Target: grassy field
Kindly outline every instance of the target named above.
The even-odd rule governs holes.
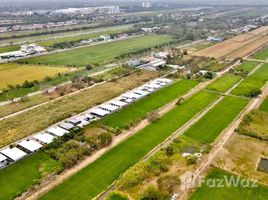
[[[260,110],[267,112],[268,112],[268,97],[266,97],[266,98],[262,104],[261,103]]]
[[[146,117],[147,113],[156,109],[162,106],[183,95],[192,88],[197,85],[197,81],[186,80],[182,80],[174,84],[155,93],[154,93],[147,97],[136,103],[131,105],[123,110],[108,117],[101,121],[104,125],[116,128],[116,127],[123,128],[134,123],[139,120]]]
[[[166,114],[159,120],[151,124],[127,140],[123,142],[104,155],[93,163],[71,177],[48,193],[44,195],[41,199],[51,200],[58,199],[75,199],[79,198],[80,200],[87,199],[91,199],[107,188],[116,178],[127,169],[138,161],[150,151],[154,147],[163,141],[176,130],[188,121],[195,115],[207,106],[214,100],[217,98],[217,95],[205,92],[201,92],[192,97]]]
[[[98,85],[89,89],[80,92],[76,94],[71,96],[67,96],[63,98],[39,107],[30,111],[17,115],[11,118],[0,121],[0,147],[11,143],[12,142],[44,129],[53,124],[59,121],[86,110],[93,106],[101,103],[111,99],[130,89],[134,88],[142,84],[147,81],[159,76],[158,72],[143,71],[139,71],[131,74],[131,75],[117,79],[117,80]]]
[[[104,31],[93,33],[80,35],[78,36],[67,37],[63,37],[55,39],[51,39],[46,41],[39,42],[37,43],[43,46],[51,46],[57,43],[65,42],[76,41],[98,37],[100,35],[109,34],[120,33],[130,29],[127,27],[125,28],[123,28],[115,30]]]
[[[4,47],[0,47],[0,54],[3,53],[9,52],[12,51],[16,51],[20,49],[20,47],[18,46],[8,46]]]
[[[266,48],[260,51],[255,55],[253,57],[254,59],[265,60],[268,58],[268,48]]]
[[[185,135],[196,140],[197,141],[203,143],[210,143],[214,141],[219,135],[235,118],[239,113],[246,105],[249,101],[234,97],[229,97],[227,96],[207,113],[207,114],[196,123],[188,130],[186,131]]]
[[[241,187],[243,186],[242,178],[238,181],[239,185],[237,188],[233,185],[229,187],[228,186],[225,181],[223,181],[224,185],[224,187],[209,187],[208,182],[205,182],[208,184],[204,184],[191,196],[190,200],[205,200],[209,199],[222,200],[227,200],[225,199],[232,200],[266,200],[268,195],[268,188],[264,187],[265,186],[258,185],[258,187]],[[237,177],[237,176],[226,172],[219,169],[213,169],[209,174],[206,179],[221,179],[225,180],[226,177],[229,181],[232,175],[235,179],[235,182]]]
[[[247,115],[240,124],[238,130],[239,133],[246,135],[263,140],[264,140],[268,141],[268,113],[263,111],[255,110],[251,112],[247,114]]]
[[[9,200],[13,199],[17,196],[25,191],[30,187],[37,183],[37,181],[49,174],[60,168],[59,163],[51,158],[47,154],[40,152],[36,154],[18,162],[0,171],[0,183],[1,187],[0,200]]]
[[[229,89],[235,84],[239,82],[242,78],[240,76],[236,76],[231,74],[225,74],[224,76],[218,79],[207,87],[206,89],[211,90],[218,92],[225,92],[229,90],[227,89]]]
[[[143,36],[120,41],[113,42],[94,46],[76,49],[69,51],[43,56],[21,60],[22,61],[32,63],[40,63],[54,65],[68,65],[84,66],[89,63],[96,64],[107,63],[111,61],[116,57],[126,53],[131,53],[143,49],[153,47],[157,45],[168,43],[172,40],[170,36],[162,35],[152,35],[150,36]]]
[[[231,92],[231,93],[236,95],[240,95],[247,96],[250,94],[251,90],[257,88],[257,89],[261,89],[268,79],[268,64],[263,64],[257,71],[250,76],[245,78],[246,79]]]
[[[259,63],[258,62],[246,61],[245,62],[238,66],[235,70],[241,70],[245,71],[249,73],[250,72],[254,69],[256,68]]]
[[[30,81],[37,80],[41,80],[47,76],[51,77],[56,75],[59,73],[65,73],[70,71],[70,69],[65,67],[54,67],[27,65],[21,65],[14,63],[10,63],[8,64],[4,64],[0,65],[0,90],[7,87],[10,84],[14,85],[23,83],[23,82],[27,80]]]

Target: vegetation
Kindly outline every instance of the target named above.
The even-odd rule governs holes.
[[[109,116],[101,121],[101,123],[107,126],[115,128],[122,128],[129,127],[134,124],[139,120],[146,117],[147,113],[157,109],[158,108],[170,102],[183,95],[197,84],[197,82],[196,81],[188,80],[181,80],[171,85],[158,91],[159,92],[154,93],[143,99],[131,105],[119,112]]]
[[[253,137],[258,138],[262,140],[267,140],[268,142],[268,113],[263,111],[255,110],[246,115],[243,120],[240,124],[238,130],[237,128],[237,132]]]
[[[248,73],[255,69],[259,63],[258,62],[246,61],[244,62],[235,69],[235,71],[243,71],[247,73]]]
[[[15,87],[15,85],[24,83],[26,81],[30,82],[35,80],[39,81],[43,79],[48,76],[55,76],[60,73],[64,73],[69,72],[69,69],[65,67],[53,67],[29,65],[21,65],[13,63],[9,63],[11,64],[4,64],[0,65],[0,90],[8,87]]]
[[[222,77],[218,79],[208,86],[206,89],[212,90],[218,92],[223,92],[223,93],[227,91],[235,84],[239,82],[241,79],[241,77],[240,76],[236,76],[228,73],[229,74],[226,74]]]
[[[17,62],[39,63],[53,65],[65,65],[80,66],[84,66],[89,63],[97,65],[105,63],[110,62],[120,55],[137,51],[141,49],[148,48],[167,43],[172,41],[171,36],[161,35],[153,35],[149,36],[145,36],[133,38],[122,41],[118,41],[99,45],[77,49],[65,52],[57,53],[49,55],[42,56],[35,58],[24,59]]]
[[[43,152],[40,152],[36,154],[26,158],[23,160],[19,161],[12,165],[0,171],[0,182],[2,190],[1,189],[0,198],[2,200],[9,200],[13,199],[25,191],[32,186],[39,183],[42,178],[54,172],[55,173],[61,169],[61,165],[56,161]]]
[[[246,105],[249,101],[238,98],[225,96],[223,100],[216,105],[203,117],[196,123],[187,131],[186,131],[185,135],[196,140],[201,143],[205,143],[204,144],[213,142],[218,135],[232,122],[239,113]]]
[[[0,53],[4,53],[12,51],[16,51],[20,49],[20,47],[18,46],[7,46],[5,47],[0,47]]]
[[[266,60],[268,57],[268,48],[264,48],[264,49],[260,51],[255,55],[254,54],[253,58],[261,60]]]
[[[79,199],[90,199],[94,197],[109,186],[115,179],[129,167],[138,161],[154,147],[163,141],[175,131],[214,100],[218,95],[202,92],[194,96],[175,108],[160,119],[145,128],[127,140],[118,145],[104,155],[93,163],[74,175],[45,195],[40,199],[53,199],[57,198],[66,199],[75,198],[79,197]],[[63,193],[67,195],[62,196]]]
[[[268,97],[266,97],[266,98],[262,104],[261,103],[260,110],[264,111],[268,113]]]
[[[268,79],[268,69],[267,64],[263,64],[257,71],[250,76],[245,78],[243,82],[231,92],[232,94],[239,95],[248,96],[248,97],[252,96],[252,90],[255,94],[255,90],[260,90],[267,81]]]
[[[267,198],[268,194],[268,188],[265,187],[261,185],[258,185],[258,187],[244,187],[242,186],[246,183],[241,181],[244,179],[240,177],[240,179],[238,182],[238,187],[235,187],[233,183],[229,188],[225,181],[223,181],[224,187],[210,187],[206,181],[191,197],[190,200],[201,200],[212,199],[223,200],[227,199],[236,200],[253,199],[264,200]],[[219,169],[213,169],[209,174],[206,179],[210,179],[214,180],[218,179],[227,180],[225,179],[230,180],[232,176],[233,176],[235,180],[237,180],[237,176],[224,171]],[[252,185],[252,183],[250,180],[250,185]]]

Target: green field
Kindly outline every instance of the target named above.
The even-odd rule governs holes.
[[[51,39],[46,41],[39,42],[37,43],[43,46],[51,46],[57,43],[66,42],[74,41],[78,41],[80,40],[93,38],[97,37],[101,35],[108,34],[120,33],[130,29],[128,27],[124,27],[126,28],[123,28],[115,30],[104,31],[93,33],[80,35],[78,36],[67,37],[63,37],[55,39]]]
[[[214,107],[203,117],[188,130],[186,131],[185,135],[199,142],[204,144],[213,142],[226,127],[230,124],[246,105],[249,101],[239,98],[226,96],[226,97]]]
[[[257,88],[257,89],[261,89],[268,79],[268,64],[263,64],[257,71],[248,77],[246,77],[244,81],[230,93],[237,95],[240,95],[247,96],[250,94],[251,90]]]
[[[260,110],[267,112],[268,112],[268,97],[266,97],[266,98],[262,104],[261,103]]]
[[[210,185],[208,181],[203,184],[200,188],[198,188],[196,192],[191,196],[190,200],[224,200],[267,200],[268,194],[268,188],[260,185],[257,186],[259,187],[243,187],[243,186],[247,181],[242,182],[243,178],[241,176],[238,182],[238,187],[235,187],[233,183],[230,187],[227,182],[223,181],[224,185],[224,187],[209,187],[209,184]],[[237,176],[219,169],[213,169],[206,178],[208,180],[208,179],[216,181],[216,179],[221,179],[229,181],[233,176],[235,182],[236,180],[237,182]]]
[[[266,48],[260,51],[255,55],[253,57],[254,59],[265,60],[268,58],[268,48]]]
[[[246,61],[245,62],[238,66],[235,70],[241,70],[245,71],[249,73],[250,72],[254,69],[256,68],[259,63],[258,62]]]
[[[207,87],[206,89],[211,90],[218,92],[225,92],[229,90],[227,89],[229,89],[235,84],[239,82],[242,78],[240,76],[236,76],[231,74],[225,74],[224,76],[218,79]]]
[[[1,64],[0,67],[0,90],[7,87],[9,85],[13,85],[20,84],[27,80],[30,81],[37,80],[41,80],[48,76],[52,77],[57,75],[59,73],[63,73],[70,72],[70,69],[66,67],[55,67],[28,65],[22,65],[14,63],[11,63],[7,64]]]
[[[175,131],[208,105],[218,97],[218,95],[206,92],[200,92],[189,99],[166,114],[162,118],[151,124],[114,148],[93,163],[77,173],[55,188],[40,198],[52,200],[59,199],[63,200],[68,199],[74,199],[85,200],[93,198],[108,187],[122,173],[142,158],[154,147],[162,142]]]
[[[17,196],[23,192],[24,192],[30,187],[37,183],[41,178],[56,170],[60,167],[59,163],[51,158],[47,154],[40,152],[16,163],[0,171],[0,183],[1,187],[0,200],[10,200]]]
[[[104,44],[88,47],[76,49],[69,51],[58,53],[32,58],[20,60],[21,61],[32,63],[40,63],[54,65],[69,65],[84,66],[89,63],[93,64],[97,64],[106,63],[110,62],[118,56],[127,53],[135,52],[139,50],[152,47],[170,42],[173,39],[169,36],[165,35],[153,35],[149,36],[143,36],[129,39],[121,41],[112,42]]]
[[[140,119],[145,118],[148,112],[152,111],[162,106],[183,95],[192,88],[197,85],[197,81],[186,80],[182,80],[178,82],[151,95],[129,106],[123,110],[119,112],[113,114],[101,121],[104,125],[116,128],[116,127],[123,128],[134,123]]]
[[[12,51],[16,51],[20,49],[20,47],[18,46],[7,46],[5,47],[0,47],[0,53],[4,53]]]

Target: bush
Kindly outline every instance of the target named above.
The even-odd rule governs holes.
[[[262,90],[257,88],[253,88],[252,91],[251,89],[248,95],[248,97],[253,98],[259,96],[261,93],[262,95]]]
[[[180,183],[180,180],[177,174],[170,174],[162,176],[157,180],[157,184],[159,189],[162,193],[166,193],[171,195],[174,191],[176,186],[177,187]]]
[[[166,155],[168,156],[172,156],[174,153],[173,147],[170,146],[166,148]]]
[[[107,133],[103,133],[101,134],[97,137],[98,141],[98,146],[100,147],[104,147],[109,145],[110,143],[111,145],[112,140],[112,136],[111,134],[106,132]]]
[[[153,112],[149,112],[147,115],[147,120],[152,123],[153,122],[157,121],[160,117],[158,112],[156,111],[151,111]]]

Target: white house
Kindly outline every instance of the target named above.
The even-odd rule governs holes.
[[[94,115],[98,117],[104,117],[108,115],[109,113],[110,115],[110,112],[102,109],[100,108],[94,108],[90,110],[90,114]]]
[[[37,152],[41,147],[42,149],[42,146],[44,146],[39,143],[31,139],[27,140],[23,140],[17,143],[19,146],[28,151],[31,153]]]
[[[1,150],[0,153],[1,153],[10,159],[14,162],[19,160],[25,157],[26,155],[27,157],[27,153],[25,153],[25,152],[21,150],[16,147],[10,148],[9,146],[8,148]]]
[[[112,112],[114,112],[120,109],[116,106],[109,104],[103,104],[98,107],[100,108],[107,111]]]
[[[66,130],[57,126],[53,127],[52,127],[46,130],[46,132],[53,134],[53,135],[61,137],[62,136],[66,134],[67,133],[68,133],[70,132]]]
[[[5,156],[1,154],[0,155],[0,169],[8,165],[8,158]]]
[[[43,132],[45,133],[40,133],[36,135],[33,136],[34,139],[44,144],[48,144],[52,143],[55,137],[55,136],[52,135],[48,133]]]

